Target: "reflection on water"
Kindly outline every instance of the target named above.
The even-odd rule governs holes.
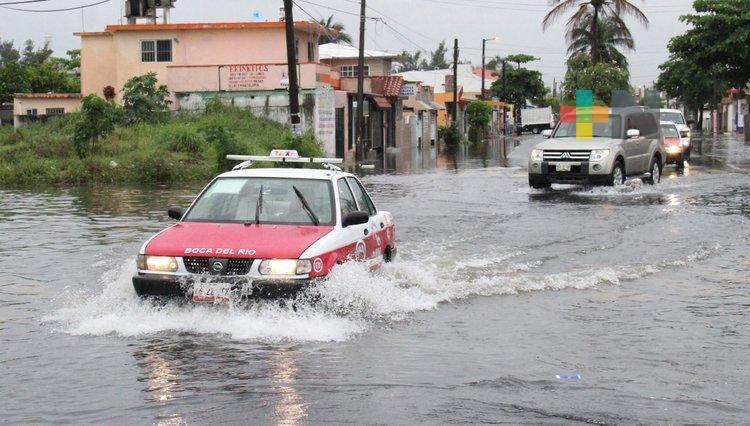
[[[276,404],[274,412],[275,412],[278,424],[287,425],[291,425],[298,424],[308,417],[307,404],[303,398],[297,391],[295,387],[298,377],[299,370],[294,361],[292,354],[284,348],[280,348],[270,355],[269,362],[271,366],[271,380],[275,383],[280,399]]]
[[[384,161],[384,170],[388,172],[410,172],[434,169],[453,169],[502,166],[506,164],[504,149],[509,150],[511,146],[517,143],[512,137],[495,140],[480,142],[469,142],[461,144],[455,155],[448,152],[444,146],[432,146],[428,143],[424,146],[391,147],[387,149]],[[507,144],[508,148],[504,148]]]

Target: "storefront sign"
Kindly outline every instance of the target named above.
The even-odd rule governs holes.
[[[245,64],[243,65],[230,65],[222,66],[220,70],[222,83],[221,90],[232,91],[244,91],[271,90],[288,87],[287,66],[283,65],[259,64]]]
[[[400,94],[398,94],[402,97],[406,97],[415,96],[417,95],[417,84],[415,83],[407,83],[403,85],[402,85],[400,90]]]

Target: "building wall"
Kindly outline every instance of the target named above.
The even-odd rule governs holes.
[[[116,25],[110,32],[104,33],[82,34],[82,93],[86,95],[92,93],[101,94],[103,87],[110,85],[120,92],[126,81],[130,78],[150,72],[155,72],[161,84],[167,84],[167,70],[169,66],[277,63],[287,63],[284,27],[267,28],[221,29],[187,29],[165,30],[152,29],[134,30],[118,30]],[[164,40],[172,39],[172,62],[141,62],[141,40]],[[299,63],[308,63],[307,42],[313,43],[313,62],[317,62],[317,35],[299,30],[295,34],[299,42]]]
[[[369,76],[383,76],[390,75],[392,60],[390,59],[376,58],[369,58],[365,57],[365,65],[369,65]],[[328,64],[337,71],[340,71],[340,66],[358,66],[358,58],[334,58],[322,61]]]
[[[81,106],[81,99],[75,98],[56,98],[52,99],[48,98],[15,98],[14,101],[13,116],[25,116],[28,109],[37,109],[39,116],[46,115],[46,108],[63,108],[65,113],[71,113],[79,111]]]

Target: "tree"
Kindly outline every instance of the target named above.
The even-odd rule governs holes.
[[[74,147],[77,154],[82,159],[90,155],[94,152],[96,142],[101,138],[105,136],[113,130],[115,125],[119,121],[121,114],[119,108],[112,102],[103,99],[94,94],[91,94],[84,98],[81,105],[80,116],[76,123],[74,133]]]
[[[334,18],[332,14],[326,19],[320,19],[317,23],[324,27],[327,31],[323,34],[319,36],[318,44],[337,43],[343,42],[349,45],[352,41],[351,36],[344,32],[344,24],[340,22],[333,22]]]
[[[403,72],[416,70],[420,70],[420,64],[422,59],[421,55],[422,51],[417,51],[413,53],[403,50],[397,57],[395,61],[397,64],[395,67],[397,72]]]
[[[515,105],[517,111],[529,101],[537,103],[544,99],[548,91],[543,82],[542,75],[539,71],[531,70],[522,67],[515,69],[509,67],[501,78],[492,83],[491,89],[494,95],[498,97],[500,101]]]
[[[750,79],[750,6],[750,0],[694,0],[694,8],[697,13],[681,16],[680,20],[691,26],[685,34],[674,37],[669,44],[670,52],[682,58],[692,58],[697,65],[705,69],[710,69],[715,66],[716,77],[726,81],[736,87],[743,87]]]
[[[616,91],[629,89],[629,73],[624,69],[612,64],[604,63],[595,63],[587,54],[580,54],[567,61],[568,69],[562,87],[564,101],[568,103],[575,102],[576,90],[592,90],[595,103],[606,105],[611,105],[613,93]]]
[[[445,42],[446,41],[441,41],[438,46],[436,50],[430,52],[430,58],[429,62],[424,60],[422,62],[420,68],[424,70],[446,69],[450,67],[450,63],[446,61],[447,48]]]
[[[34,66],[40,65],[49,59],[53,52],[49,47],[49,42],[45,42],[42,48],[37,49],[34,42],[31,40],[26,40],[22,54],[21,62],[27,65]]]
[[[591,30],[593,17],[593,13],[587,12],[576,25],[567,34],[569,59],[583,53],[590,54],[592,58],[596,55],[602,63],[608,63],[616,65],[622,68],[628,68],[628,62],[625,56],[619,49],[632,51],[636,48],[631,32],[617,16],[600,17],[598,27],[598,40],[594,40],[594,34]],[[592,53],[594,48],[598,48],[597,54]]]
[[[656,84],[657,89],[667,92],[670,97],[675,97],[691,111],[697,111],[700,118],[697,122],[698,129],[702,128],[702,119],[703,109],[706,104],[715,105],[719,104],[722,98],[725,83],[718,78],[717,66],[715,65],[707,69],[695,63],[692,57],[684,58],[672,55],[669,60],[659,66],[661,73]]]
[[[123,93],[122,100],[126,122],[130,123],[143,122],[151,122],[161,120],[168,109],[171,102],[168,98],[169,94],[167,87],[164,85],[157,86],[158,81],[155,72],[150,72],[144,75],[133,77],[125,83],[122,92]]]
[[[543,18],[543,27],[545,31],[554,22],[570,10],[576,10],[567,22],[569,38],[574,28],[580,28],[589,14],[588,23],[590,27],[590,39],[592,43],[590,53],[593,61],[596,65],[603,60],[599,46],[601,38],[599,34],[601,30],[600,25],[605,17],[612,19],[625,30],[627,27],[622,18],[626,16],[630,16],[645,26],[648,26],[649,21],[645,14],[629,0],[552,0],[552,3],[557,5]]]
[[[492,108],[486,102],[480,101],[476,101],[469,104],[466,110],[467,120],[471,128],[469,133],[470,135],[470,140],[476,142],[478,138],[475,136],[479,133],[482,133],[483,138],[486,138],[486,129],[492,118]]]
[[[512,62],[517,64],[517,68],[520,68],[522,63],[524,64],[526,63],[535,61],[541,59],[532,55],[521,53],[516,54],[507,55],[504,59],[508,62]]]
[[[11,102],[15,93],[27,93],[31,91],[31,85],[28,71],[25,66],[18,62],[8,62],[6,63],[0,63],[0,103]]]
[[[0,40],[0,64],[14,62],[18,62],[20,59],[20,53],[15,47],[13,41],[8,40],[4,41]]]

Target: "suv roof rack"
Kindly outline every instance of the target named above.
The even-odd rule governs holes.
[[[250,167],[254,161],[290,163],[309,163],[322,164],[327,168],[334,170],[335,169],[341,170],[332,164],[339,164],[343,163],[343,159],[339,158],[324,158],[300,157],[296,150],[272,150],[268,156],[240,155],[235,155],[231,154],[226,156],[227,160],[243,161],[232,169],[238,170]]]

